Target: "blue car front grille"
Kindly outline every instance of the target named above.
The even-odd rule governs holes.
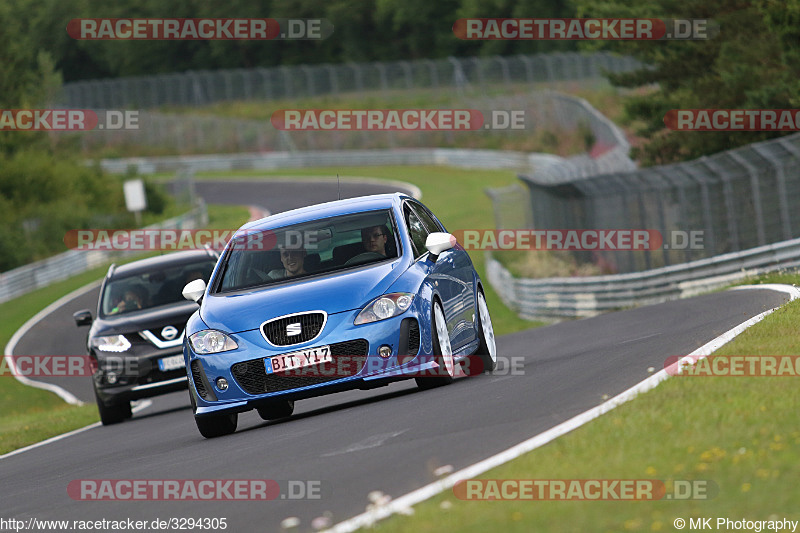
[[[276,346],[287,346],[307,342],[318,336],[325,322],[325,316],[323,313],[315,312],[281,318],[265,323],[262,327],[263,334],[269,342]],[[286,326],[300,324],[300,330],[299,334],[289,335]]]
[[[234,364],[231,368],[232,374],[243,390],[250,394],[256,395],[293,389],[330,381],[357,374],[363,367],[367,358],[369,344],[364,338],[332,344],[330,346],[333,362],[317,365],[311,369],[300,369],[286,373],[275,373],[267,374],[263,358],[246,361]]]

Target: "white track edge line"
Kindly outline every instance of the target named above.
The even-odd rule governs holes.
[[[7,362],[13,376],[22,384],[52,392],[56,394],[66,402],[73,405],[83,405],[84,403],[71,393],[61,387],[53,384],[36,381],[20,375],[15,366],[12,356],[15,348],[20,339],[37,323],[50,314],[73,299],[78,297],[90,291],[99,286],[101,282],[97,281],[84,286],[69,293],[63,296],[40,311],[28,320],[14,333],[4,349],[4,354],[7,358]]]
[[[556,426],[488,458],[402,496],[384,505],[341,522],[326,531],[337,533],[353,532],[363,527],[367,527],[396,513],[401,512],[452,487],[459,481],[472,478],[544,445],[561,436],[593,420],[641,394],[652,389],[671,376],[663,369],[609,400]],[[761,313],[738,325],[700,347],[687,356],[699,359],[707,356],[734,338],[746,329],[781,307],[781,305]],[[771,284],[735,287],[735,289],[768,289],[786,293],[791,301],[800,298],[800,289],[789,285]]]

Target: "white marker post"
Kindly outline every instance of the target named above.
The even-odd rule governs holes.
[[[124,193],[126,208],[130,211],[135,213],[137,227],[141,225],[141,213],[147,206],[147,202],[143,180],[139,179],[129,180],[124,182]]]

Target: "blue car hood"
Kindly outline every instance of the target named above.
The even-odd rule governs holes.
[[[402,273],[401,260],[348,272],[327,275],[301,281],[228,294],[220,293],[208,295],[203,302],[200,312],[201,318],[210,328],[232,333],[256,329],[265,321],[284,315],[316,310],[322,310],[329,314],[337,313],[361,308],[372,299],[384,293]]]

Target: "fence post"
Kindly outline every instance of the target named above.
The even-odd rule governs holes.
[[[525,66],[526,74],[526,80],[529,84],[534,82],[534,76],[532,60],[529,56],[522,54],[518,55],[518,56]]]
[[[408,61],[399,61],[399,63],[404,72],[405,77],[406,81],[406,89],[413,89],[413,74],[412,70]]]
[[[329,76],[331,87],[331,91],[333,95],[338,95],[339,91],[338,82],[336,75],[336,71],[334,65],[325,65],[324,67],[327,69]]]
[[[388,83],[385,65],[380,62],[375,62],[375,65],[379,72],[380,79],[381,83],[381,88],[385,93],[388,89]]]
[[[736,220],[735,205],[731,183],[728,175],[715,161],[708,157],[704,156],[701,161],[712,173],[716,175],[718,181],[722,180],[723,186],[723,191],[729,235],[731,241],[732,251],[739,251],[740,247],[738,225]]]
[[[356,64],[357,63],[351,61],[346,64],[353,70],[356,84],[356,87],[359,92],[363,92],[364,89],[363,84],[363,77],[360,65]]]
[[[782,236],[784,240],[788,240],[792,238],[792,233],[787,194],[786,187],[786,180],[783,166],[767,154],[763,153],[763,146],[756,144],[751,147],[774,168],[777,185],[777,190],[782,232]]]
[[[758,243],[760,245],[766,244],[763,212],[761,202],[761,196],[759,186],[759,179],[757,170],[738,153],[734,150],[727,153],[731,158],[745,168],[750,178],[751,191],[755,214]]]
[[[423,62],[428,65],[430,73],[431,83],[431,87],[437,88],[439,85],[438,78],[438,74],[435,62],[429,59],[423,60]]]
[[[312,97],[315,96],[315,89],[313,77],[312,72],[310,67],[306,65],[301,65],[300,68],[304,74],[306,78],[308,95]]]
[[[507,59],[506,59],[501,56],[495,56],[494,59],[500,63],[504,81],[507,86],[511,83],[510,74],[508,63]]]

